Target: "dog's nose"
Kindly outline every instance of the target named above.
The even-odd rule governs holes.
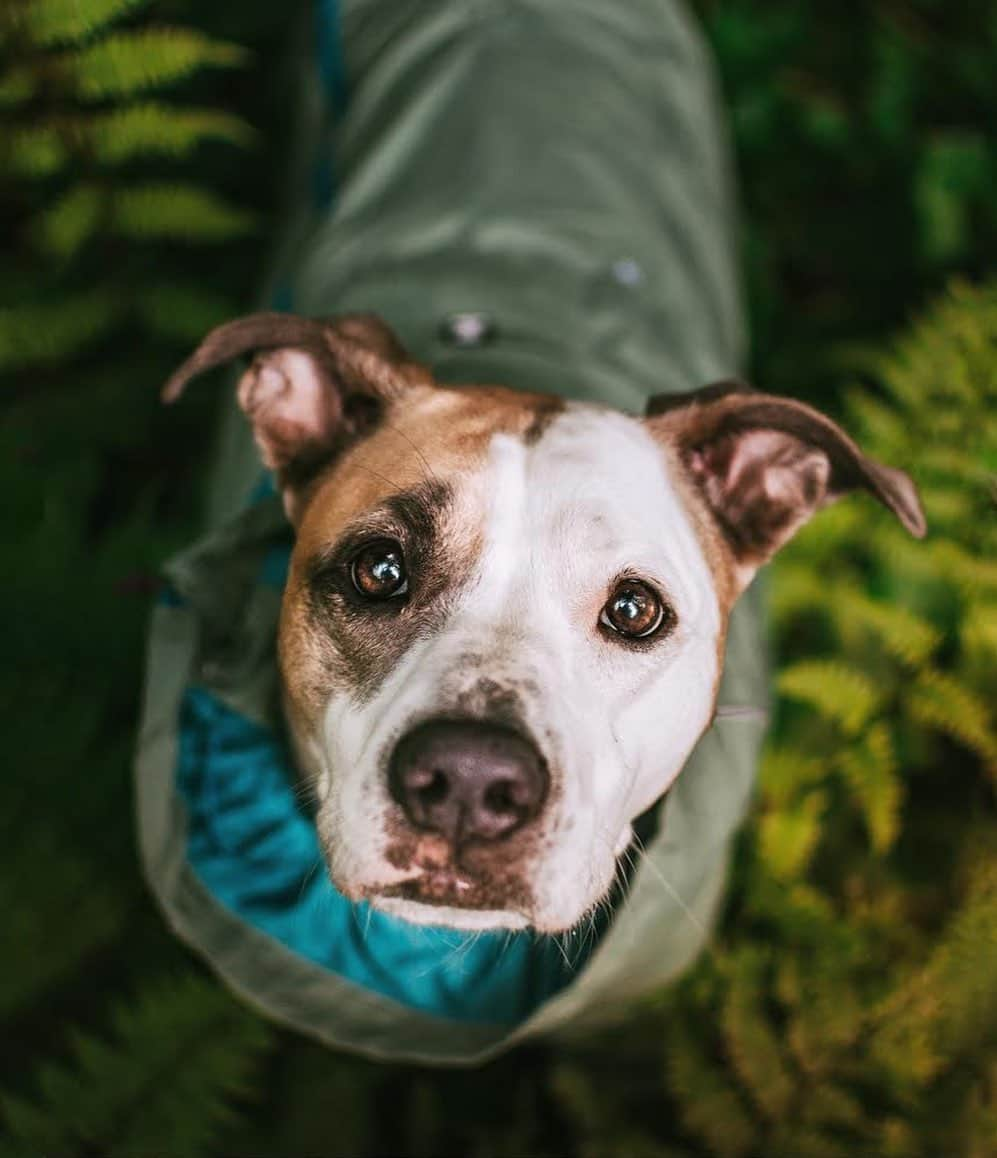
[[[545,761],[531,742],[513,729],[484,722],[440,719],[425,722],[401,738],[392,754],[389,770],[389,791],[415,827],[444,835],[455,849],[470,839],[497,841],[509,836],[538,815],[548,791],[549,779]]]

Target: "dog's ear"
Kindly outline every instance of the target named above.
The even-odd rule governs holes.
[[[403,347],[388,326],[373,315],[351,315],[325,320],[278,313],[257,313],[214,328],[164,385],[163,398],[169,403],[179,398],[191,378],[241,356],[255,355],[237,385],[238,402],[251,423],[263,463],[275,473],[290,511],[289,491],[299,490],[340,450],[375,426],[384,407],[414,386],[432,384],[427,371],[409,359]]]
[[[775,553],[816,511],[851,490],[865,489],[892,511],[911,534],[921,538],[927,529],[915,486],[907,474],[867,458],[843,430],[830,419],[803,403],[758,392],[738,381],[717,383],[685,394],[652,398],[645,419],[654,436],[671,447],[712,513],[733,562],[736,588],[743,590],[759,566]]]

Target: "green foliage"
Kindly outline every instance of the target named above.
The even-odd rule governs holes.
[[[6,761],[0,784],[0,898],[10,945],[0,979],[2,1154],[471,1155],[475,1158],[677,1158],[836,1155],[991,1158],[997,1133],[997,734],[993,690],[997,683],[997,357],[997,289],[958,283],[884,354],[882,338],[956,271],[975,277],[997,261],[997,158],[985,145],[997,114],[992,3],[838,5],[822,0],[778,7],[755,0],[700,0],[698,5],[719,58],[741,163],[756,380],[834,409],[872,455],[913,471],[925,497],[930,537],[914,543],[866,498],[825,510],[771,568],[779,706],[754,813],[736,854],[729,905],[716,942],[692,972],[614,1032],[564,1047],[526,1050],[475,1073],[431,1073],[344,1057],[263,1025],[200,972],[163,924],[141,882],[132,845],[129,775],[143,639],[154,568],[193,532],[200,464],[210,453],[210,391],[163,420],[155,388],[208,326],[250,305],[263,259],[253,223],[266,220],[288,124],[260,104],[287,14],[262,0],[151,4],[144,0],[15,0],[0,7],[0,198],[7,235],[0,298],[0,372],[6,376],[0,437],[5,623],[0,695]]]
[[[213,90],[211,66],[244,62],[249,53],[204,28],[163,28],[142,11],[146,0],[29,0],[0,6],[0,37],[7,66],[0,74],[0,206],[6,229],[0,303],[0,369],[4,415],[0,427],[0,487],[5,495],[5,534],[0,550],[6,605],[0,709],[9,770],[0,783],[0,896],[7,934],[0,993],[0,1151],[4,1155],[214,1154],[256,1086],[257,1063],[273,1032],[211,980],[194,974],[189,959],[163,928],[139,875],[132,844],[130,778],[142,645],[156,566],[191,533],[197,462],[195,433],[205,420],[195,405],[170,433],[191,457],[166,454],[155,389],[206,325],[247,305],[235,239],[247,236],[261,206],[244,195],[266,184],[233,166],[251,163],[233,148],[255,140],[246,123],[227,108],[229,92]],[[242,6],[229,13],[229,31],[242,23]],[[138,95],[172,85],[155,103]],[[180,83],[195,80],[199,104]]]
[[[58,302],[16,305],[0,309],[0,370],[57,363],[75,355],[88,344],[107,333],[117,319],[119,304],[112,294],[98,290],[90,292],[78,292],[66,295]]]
[[[74,153],[84,151],[95,161],[105,166],[117,166],[143,157],[160,156],[179,160],[187,157],[203,144],[212,141],[222,141],[236,145],[247,145],[253,138],[247,124],[228,114],[202,109],[174,109],[161,102],[143,102],[88,115],[38,122],[12,135],[8,143],[7,168],[18,177],[46,178],[73,165]]]
[[[182,98],[143,99],[147,93],[249,62],[248,50],[196,28],[165,27],[148,20],[123,26],[147,0],[20,0],[0,11],[0,34],[10,51],[10,65],[0,78],[0,184],[11,228],[8,269],[0,295],[0,369],[25,371],[67,362],[100,340],[109,340],[127,328],[132,337],[151,324],[149,310],[135,310],[136,300],[161,299],[189,278],[189,270],[165,244],[177,241],[196,245],[229,243],[255,229],[256,214],[195,174],[209,144],[242,147],[254,141],[248,124],[226,109],[187,105]],[[142,162],[157,164],[151,173],[135,166]],[[148,247],[145,261],[139,259],[140,246]]]
[[[80,41],[132,10],[145,4],[148,0],[88,0],[84,3],[74,0],[23,0],[12,7],[10,17],[12,27],[34,44],[47,45]]]
[[[928,495],[937,488],[962,494],[962,504],[934,509],[927,540],[899,553],[887,515],[864,510],[862,533],[829,528],[835,551],[829,555],[820,517],[791,545],[773,571],[781,652],[794,657],[777,678],[784,705],[762,779],[761,816],[747,836],[743,908],[713,961],[701,967],[713,981],[705,990],[693,974],[667,1002],[671,1017],[691,1017],[708,1040],[711,1023],[716,1045],[709,1068],[710,1103],[748,1098],[753,1116],[702,1113],[685,1070],[704,1067],[702,1038],[675,1037],[662,1022],[671,1094],[679,1100],[687,1129],[708,1154],[972,1153],[993,1111],[985,1096],[997,1048],[997,826],[993,781],[997,733],[997,656],[989,645],[994,624],[977,625],[981,597],[994,598],[990,568],[973,566],[968,582],[954,561],[989,562],[997,549],[993,463],[997,462],[996,285],[980,291],[958,286],[879,362],[878,393],[853,392],[849,426],[873,456],[908,465]],[[817,941],[798,921],[793,891],[802,887],[820,902],[816,918],[827,927]]]
[[[69,90],[84,100],[96,100],[112,97],[130,96],[182,80],[205,67],[229,67],[246,63],[246,52],[237,46],[216,42],[196,32],[177,28],[155,28],[111,35],[55,62]]]
[[[7,1153],[126,1156],[141,1153],[183,1154],[186,1158],[213,1154],[218,1130],[232,1121],[231,1096],[245,1093],[248,1078],[269,1034],[261,1022],[212,982],[193,977],[147,988],[135,1002],[120,1007],[112,1017],[112,1041],[83,1032],[70,1033],[71,1052],[68,1064],[46,1063],[39,1068],[35,1081],[41,1098],[31,1102],[9,1095],[0,1104],[9,1138]],[[190,1100],[196,1099],[200,1113],[189,1113]]]

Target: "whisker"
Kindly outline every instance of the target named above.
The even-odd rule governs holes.
[[[699,932],[708,938],[709,930],[695,915],[673,885],[669,882],[660,869],[650,857],[639,838],[635,836],[635,840],[642,854],[641,865],[647,867],[680,907],[684,914]]]
[[[439,477],[432,468],[427,458],[421,450],[404,431],[392,424],[384,423],[386,428],[409,444],[419,458],[424,467],[424,471],[429,478],[438,483],[442,482]]]
[[[355,466],[366,471],[386,483],[393,488],[397,490],[403,490],[404,488],[397,481],[370,467],[366,463],[359,461],[352,461],[350,466]]]

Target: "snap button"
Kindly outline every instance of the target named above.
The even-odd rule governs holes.
[[[644,273],[639,263],[631,257],[625,257],[614,262],[612,266],[612,275],[619,284],[629,287],[638,286],[644,280]]]
[[[495,325],[486,313],[478,311],[469,311],[451,314],[444,319],[439,328],[440,339],[449,344],[464,348],[481,346],[495,337]]]

